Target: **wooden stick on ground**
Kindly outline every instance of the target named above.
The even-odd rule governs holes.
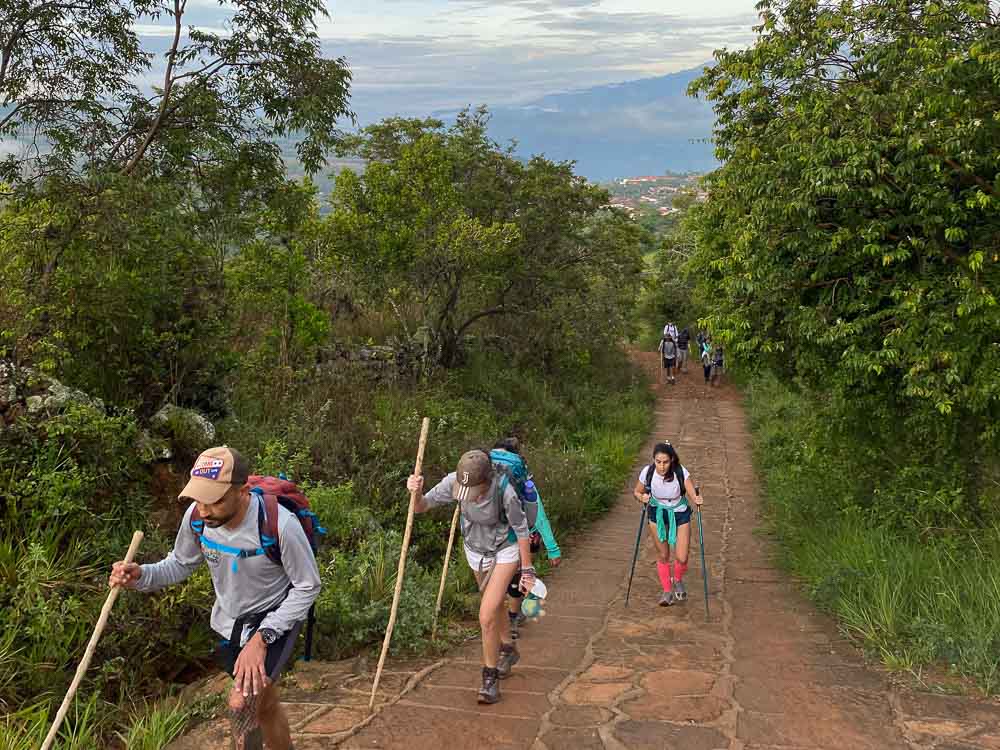
[[[461,507],[460,503],[456,503],[456,507],[453,516],[450,532],[437,598],[432,624],[432,632],[431,636],[432,640],[436,640],[436,632],[439,614],[442,602],[449,566],[450,558],[459,518]]]
[[[388,624],[373,684],[369,706],[369,711],[373,709],[381,674],[387,654],[396,618],[402,587],[406,559],[412,528],[417,492],[411,492],[407,518],[397,572],[397,577]],[[414,473],[418,476],[422,475],[422,465],[425,446],[429,429],[429,418],[424,417],[422,424]]]
[[[98,642],[107,624],[111,610],[122,588],[116,585],[110,591],[101,612],[94,631],[66,695],[58,711],[54,721],[42,745],[40,750],[49,750],[67,713],[74,695],[88,668],[94,654]],[[125,563],[131,563],[144,536],[142,531],[135,531],[125,557]]]

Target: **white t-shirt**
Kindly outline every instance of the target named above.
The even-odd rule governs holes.
[[[670,508],[676,512],[682,511],[688,508],[686,501],[682,500],[679,483],[675,472],[674,478],[667,482],[653,467],[653,477],[651,485],[652,495],[650,502],[654,505]],[[638,481],[644,485],[650,469],[646,466],[641,469]],[[689,475],[685,467],[680,466],[686,481]]]
[[[664,326],[663,333],[664,339],[668,334],[676,341],[678,334],[678,330],[675,324],[669,323]]]

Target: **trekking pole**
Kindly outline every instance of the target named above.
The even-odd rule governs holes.
[[[702,519],[702,513],[699,505],[696,512],[698,523],[699,538],[701,561],[705,599],[706,622],[709,618],[709,597],[708,570],[706,565],[705,556],[704,537]],[[695,486],[696,495],[700,497],[700,486]]]
[[[74,677],[52,725],[42,745],[40,750],[49,750],[66,715],[74,695],[88,668],[96,649],[97,643],[107,624],[111,610],[121,590],[120,585],[115,585],[111,589],[103,606],[95,629],[87,646],[83,658],[78,666]],[[125,557],[125,564],[131,563],[144,536],[143,531],[135,531]]]
[[[636,541],[634,553],[632,560],[625,601],[625,607],[628,608],[631,587],[640,547],[641,538],[647,512],[647,506],[644,502],[642,506],[640,521]]]
[[[373,709],[377,690],[381,674],[387,654],[397,614],[403,581],[406,558],[412,529],[417,492],[410,492],[410,499],[400,558],[397,571],[397,577],[389,619],[373,684],[369,705],[369,712]],[[422,423],[414,472],[418,477],[421,473],[424,451],[426,443],[430,420],[426,416]]]
[[[435,641],[439,614],[442,602],[449,566],[450,558],[461,509],[461,504],[456,504],[451,525],[449,539],[444,560],[443,568],[432,623],[432,630],[431,639]]]

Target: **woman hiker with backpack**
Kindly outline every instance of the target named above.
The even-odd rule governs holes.
[[[687,569],[691,537],[691,509],[687,501],[690,496],[699,508],[703,501],[692,482],[689,472],[682,466],[676,451],[668,441],[654,446],[653,463],[641,469],[634,491],[634,498],[646,506],[649,535],[657,551],[657,571],[663,590],[659,602],[660,606],[668,606],[686,599],[688,594],[682,580]],[[670,553],[673,547],[674,559],[671,566]]]
[[[508,585],[517,574],[520,590],[527,592],[533,587],[535,575],[531,562],[528,520],[513,485],[504,474],[495,470],[489,454],[483,450],[471,450],[462,455],[456,469],[415,502],[414,512],[419,513],[458,501],[461,507],[461,528],[466,558],[475,575],[481,594],[479,617],[482,635],[483,667],[478,699],[480,703],[493,704],[500,699],[499,680],[507,677],[520,657],[511,637],[505,603]],[[424,484],[423,476],[411,475],[406,482],[410,493],[422,493]],[[507,534],[513,530],[514,542]]]
[[[540,549],[543,542],[552,568],[558,567],[561,563],[561,551],[554,536],[541,499],[534,484],[533,477],[529,474],[520,449],[520,440],[512,436],[496,442],[490,454],[491,460],[496,464],[498,459],[505,460],[506,454],[522,464],[526,479],[523,490],[519,494],[523,501],[522,506],[526,503],[535,505],[537,509],[532,520],[532,513],[526,513],[529,521],[530,539],[530,550],[533,557]],[[510,620],[511,638],[516,641],[519,637],[519,626],[524,622],[525,618],[521,611],[525,593],[520,589],[518,576],[514,577],[508,588],[508,615]],[[515,536],[512,529],[508,534],[509,539]]]
[[[184,581],[204,563],[208,565],[216,597],[211,616],[211,628],[224,639],[215,656],[222,667],[236,679],[228,698],[233,747],[239,750],[261,750],[262,739],[270,750],[290,750],[292,745],[288,720],[280,704],[275,683],[288,662],[301,628],[322,586],[312,544],[306,530],[307,521],[290,512],[274,495],[262,493],[255,483],[272,479],[250,476],[247,460],[234,449],[220,446],[201,453],[179,498],[190,502],[176,537],[174,548],[164,560],[154,564],[114,563],[108,583],[149,593]],[[311,531],[323,532],[312,526],[312,515],[302,506]]]

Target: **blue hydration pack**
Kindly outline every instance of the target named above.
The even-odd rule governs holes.
[[[502,478],[499,489],[501,500],[501,514],[503,509],[502,497],[508,485],[513,485],[528,521],[529,528],[535,528],[538,512],[537,495],[534,491],[526,492],[525,486],[530,478],[525,461],[519,454],[503,449],[494,449],[489,452],[489,456],[495,471],[499,473]]]

